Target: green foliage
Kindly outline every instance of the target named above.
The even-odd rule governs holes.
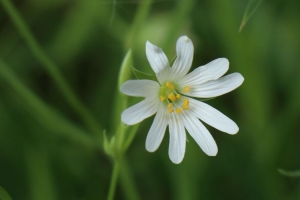
[[[12,200],[12,199],[6,191],[0,186],[0,200]]]
[[[278,172],[283,175],[295,178],[299,178],[300,176],[300,170],[294,171],[287,171],[282,169],[278,169]]]
[[[132,70],[137,79],[141,80],[144,79],[153,80],[157,82],[158,82],[158,81],[155,75],[153,75],[147,74],[138,70],[133,67],[132,66]]]
[[[246,9],[243,16],[242,22],[239,29],[239,32],[241,32],[243,28],[246,24],[250,18],[254,13],[257,9],[262,1],[263,0],[249,0],[248,4],[247,5]]]

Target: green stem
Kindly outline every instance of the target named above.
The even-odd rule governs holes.
[[[134,125],[136,126],[131,127],[131,130],[128,137],[123,146],[123,153],[125,154],[127,150],[131,144],[137,132],[139,125]]]
[[[107,199],[108,200],[112,200],[114,199],[115,191],[117,183],[118,177],[120,170],[120,164],[119,160],[116,159],[114,162],[113,171],[110,184],[109,193]]]
[[[89,112],[85,107],[79,100],[71,90],[65,81],[58,68],[44,52],[33,36],[29,29],[18,12],[13,5],[9,0],[0,0],[4,8],[7,12],[11,18],[16,27],[28,46],[32,53],[36,58],[45,68],[52,77],[54,81],[62,92],[62,94],[70,104],[81,117],[84,122],[90,129],[95,135],[101,135],[101,129],[98,124]]]
[[[128,200],[136,200],[141,199],[139,196],[138,191],[137,193],[136,187],[132,178],[132,176],[129,169],[127,161],[124,159],[122,163],[122,166],[120,174],[120,181],[123,191]]]
[[[32,145],[26,145],[25,151],[25,155],[27,167],[29,178],[28,177],[29,182],[29,186],[31,191],[31,199],[33,200],[37,200],[41,199],[46,200],[53,200],[57,199],[57,196],[55,190],[55,186],[49,163],[49,157],[45,151],[46,150],[40,149],[38,150],[32,147]]]
[[[108,196],[107,200],[111,200],[114,198],[114,194],[120,169],[120,161],[123,157],[125,152],[131,143],[135,134],[131,134],[129,139],[124,145],[125,128],[122,122],[118,127],[116,131],[116,157],[114,163],[113,172]],[[124,45],[126,50],[127,49],[133,46],[133,41],[141,26],[144,22],[149,12],[152,0],[145,0],[140,4],[133,23],[130,30],[128,34]],[[135,191],[133,180],[128,182],[129,185],[122,185],[124,190],[124,186],[131,188],[131,191]],[[117,103],[118,108],[123,109],[123,106],[128,103],[123,101]],[[126,173],[129,171],[125,169],[126,170],[122,170],[123,176],[130,177],[130,175]],[[131,59],[131,51],[129,51],[127,55],[127,59]],[[119,79],[119,86],[124,80]],[[136,193],[132,192],[133,197],[137,197]],[[117,97],[120,97],[119,93],[117,93]],[[121,74],[123,74],[122,71],[123,66],[121,69]],[[115,112],[118,113],[119,109]],[[124,75],[125,76],[121,78],[128,77]],[[123,61],[126,63],[128,61]]]

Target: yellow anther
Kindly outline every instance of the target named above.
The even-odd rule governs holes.
[[[173,105],[172,103],[169,103],[167,107],[169,108],[167,109],[172,109]]]
[[[171,109],[168,109],[169,114],[170,113],[173,113],[174,111],[174,110],[170,108]]]
[[[182,107],[183,110],[188,110],[189,109],[189,105],[183,104]]]
[[[160,96],[160,100],[163,102],[165,99],[165,97],[164,96]]]
[[[166,86],[171,89],[174,89],[174,85],[170,82],[166,82]]]
[[[186,105],[189,105],[189,101],[186,97],[186,99],[184,99],[184,103],[182,104]]]
[[[180,99],[181,97],[180,93],[179,95],[178,93],[176,96],[177,99]]]
[[[190,86],[186,86],[183,88],[183,92],[189,92],[190,90]]]
[[[175,95],[172,93],[171,92],[168,96],[169,99],[173,101],[177,100],[176,99]]]
[[[176,108],[176,112],[179,114],[183,113],[181,112],[183,111],[179,108]]]

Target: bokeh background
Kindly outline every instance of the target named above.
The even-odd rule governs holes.
[[[134,68],[153,74],[145,56],[145,44],[147,40],[163,48],[170,60],[175,56],[176,39],[183,34],[192,38],[195,48],[193,68],[203,65],[216,58],[225,57],[230,61],[229,73],[240,72],[245,78],[243,85],[233,92],[207,102],[238,123],[240,130],[237,135],[231,136],[207,126],[215,139],[219,149],[217,157],[207,157],[189,135],[184,161],[178,165],[173,164],[168,158],[168,132],[156,153],[148,153],[144,146],[147,133],[154,118],[152,117],[142,122],[135,137],[124,158],[124,167],[129,173],[121,175],[117,185],[115,199],[245,199],[300,199],[300,190],[299,179],[283,176],[277,169],[296,170],[300,168],[299,122],[300,118],[300,38],[300,1],[288,0],[263,1],[241,33],[238,32],[248,1],[222,0],[89,0],[19,0],[11,2],[17,9],[45,53],[55,65],[67,84],[93,116],[96,123],[95,134],[90,131],[72,104],[66,99],[58,85],[45,67],[25,41],[2,5],[0,5],[0,185],[16,200],[55,200],[62,199],[83,200],[106,199],[112,173],[113,163],[103,150],[103,140],[102,129],[106,130],[109,139],[114,135],[115,128],[112,122],[121,118],[115,114],[118,73],[123,59],[128,50],[132,49]],[[91,140],[99,146],[90,145]]]

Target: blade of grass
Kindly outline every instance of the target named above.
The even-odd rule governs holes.
[[[24,21],[18,12],[13,5],[9,0],[0,0],[1,3],[11,18],[13,22],[18,30],[20,34],[24,39],[32,53],[41,64],[47,71],[51,76],[61,91],[66,100],[69,102],[71,107],[77,112],[84,122],[97,137],[97,139],[101,140],[101,128],[98,124],[94,118],[86,108],[75,95],[70,88],[61,74],[57,67],[52,61],[44,52],[38,43],[35,39]]]
[[[0,186],[0,200],[12,200],[12,199],[6,191]]]
[[[22,99],[26,107],[29,111],[37,120],[55,133],[59,134],[63,136],[86,146],[91,147],[97,146],[93,139],[87,133],[75,126],[56,111],[45,103],[40,99],[20,82],[16,76],[5,63],[0,60],[0,77],[8,83],[17,93]]]
[[[278,169],[278,172],[283,175],[295,178],[299,178],[300,176],[300,170],[294,171],[287,171],[282,169]]]
[[[249,1],[246,8],[241,24],[239,30],[239,32],[241,32],[243,28],[250,18],[254,13],[257,9],[262,1],[263,0],[249,0]]]
[[[25,152],[25,156],[27,167],[28,175],[28,179],[30,190],[30,195],[32,200],[38,200],[42,199],[45,200],[53,200],[57,199],[55,189],[53,177],[51,174],[51,170],[50,166],[49,157],[46,151],[42,149],[36,149],[30,145],[26,145]]]

